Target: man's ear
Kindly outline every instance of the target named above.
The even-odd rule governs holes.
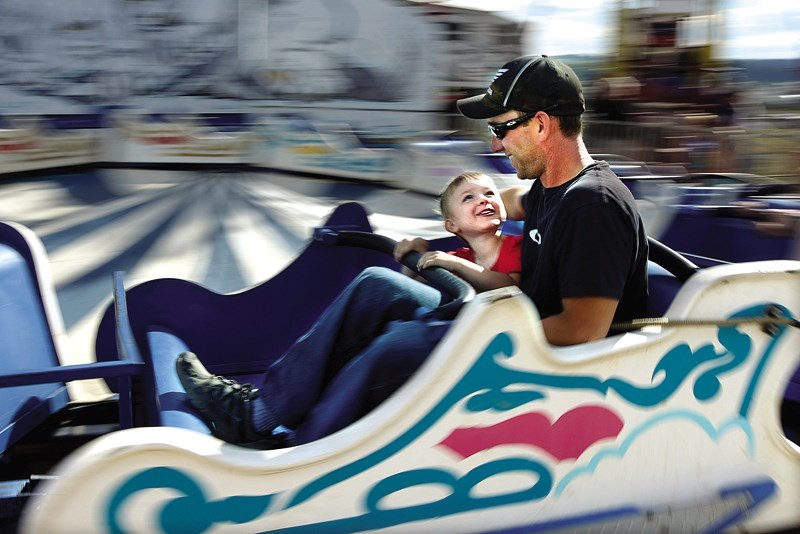
[[[550,116],[544,113],[540,113],[536,115],[536,120],[537,132],[540,134],[544,133],[550,126]]]
[[[452,221],[450,218],[444,220],[444,226],[445,230],[451,233],[456,234],[457,234],[458,230],[458,228],[457,224]]]
[[[554,129],[558,129],[557,119],[554,117],[545,113],[540,113],[539,133],[546,136],[553,132]]]

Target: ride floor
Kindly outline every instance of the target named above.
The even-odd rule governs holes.
[[[125,271],[128,287],[152,278],[174,277],[191,280],[220,293],[236,292],[272,277],[285,267],[307,243],[314,226],[324,221],[337,204],[351,200],[360,202],[371,211],[370,221],[376,231],[397,239],[411,235],[426,237],[444,234],[433,197],[375,185],[243,170],[127,169],[113,168],[55,172],[33,176],[0,177],[0,219],[25,224],[41,238],[47,251],[67,333],[65,363],[79,363],[94,360],[94,340],[100,315],[111,300],[112,271]],[[86,382],[72,385],[72,395],[85,401],[108,393],[103,382]]]

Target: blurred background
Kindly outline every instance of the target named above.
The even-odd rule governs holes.
[[[270,164],[271,135],[282,135],[288,118],[345,125],[369,146],[396,144],[449,130],[487,140],[483,126],[454,114],[454,99],[483,90],[497,66],[522,53],[544,53],[562,58],[574,67],[584,82],[589,109],[586,137],[593,150],[646,162],[685,165],[688,171],[741,171],[790,179],[800,165],[797,140],[800,62],[799,7],[783,2],[744,2],[713,0],[605,0],[601,2],[547,1],[297,0],[5,0],[0,3],[0,120],[2,149],[0,171],[15,172],[43,167],[67,153],[77,162],[157,160],[128,146],[148,130],[193,132],[247,129],[255,135],[215,150],[244,163]],[[106,139],[113,134],[112,142],[92,142],[91,137]],[[192,146],[184,152],[202,153],[204,148]]]
[[[730,261],[800,257],[800,17],[800,7],[790,2],[699,0],[491,0],[0,0],[0,218],[25,224],[37,232],[49,253],[67,329],[80,359],[91,359],[97,316],[108,303],[112,270],[126,270],[130,285],[147,278],[172,276],[194,280],[218,292],[236,291],[274,275],[292,259],[336,203],[355,199],[369,207],[376,229],[393,237],[442,234],[433,199],[448,179],[465,170],[484,170],[502,185],[518,183],[504,156],[489,153],[489,133],[482,121],[468,121],[454,112],[456,99],[485,90],[498,66],[521,54],[549,54],[570,63],[582,79],[587,102],[584,137],[595,158],[608,160],[637,197],[649,234],[685,253]]]
[[[722,170],[788,176],[798,169],[797,125],[800,42],[796,30],[800,7],[780,1],[751,3],[716,0],[605,0],[588,7],[585,2],[526,1],[308,0],[6,0],[0,3],[0,89],[4,152],[17,148],[16,160],[26,160],[24,149],[64,149],[45,136],[53,130],[109,128],[131,134],[123,119],[135,118],[138,122],[176,122],[186,126],[245,127],[289,113],[313,121],[344,122],[368,143],[395,142],[434,131],[455,130],[483,134],[482,126],[453,114],[453,100],[485,88],[492,72],[507,59],[523,53],[544,53],[565,59],[578,71],[586,87],[591,122],[627,122],[623,125],[597,124],[587,130],[588,141],[600,152],[611,152],[649,162],[690,164],[689,170]],[[101,147],[87,159],[117,161],[114,147]],[[33,166],[0,161],[0,169],[25,170]],[[25,145],[24,133],[39,136],[36,147]],[[251,141],[257,146],[269,136],[269,130]],[[89,142],[68,152],[90,151]]]

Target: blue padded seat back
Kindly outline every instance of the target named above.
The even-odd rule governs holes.
[[[142,355],[147,359],[151,359],[147,366],[153,370],[158,407],[158,421],[152,421],[148,423],[155,426],[164,426],[184,428],[210,435],[210,431],[189,402],[185,392],[175,371],[175,359],[179,353],[190,350],[186,344],[176,336],[167,331],[153,328],[146,332],[150,351]]]
[[[48,322],[40,296],[38,286],[30,266],[17,250],[8,245],[0,243],[0,372],[11,373],[34,369],[47,368],[60,365]],[[49,415],[63,408],[69,400],[64,383],[0,388],[0,452],[4,451],[42,421]]]

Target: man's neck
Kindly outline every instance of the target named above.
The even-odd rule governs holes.
[[[571,180],[577,176],[588,166],[594,162],[584,144],[581,136],[574,138],[565,138],[551,153],[546,165],[546,170],[539,179],[545,188],[557,187]]]

